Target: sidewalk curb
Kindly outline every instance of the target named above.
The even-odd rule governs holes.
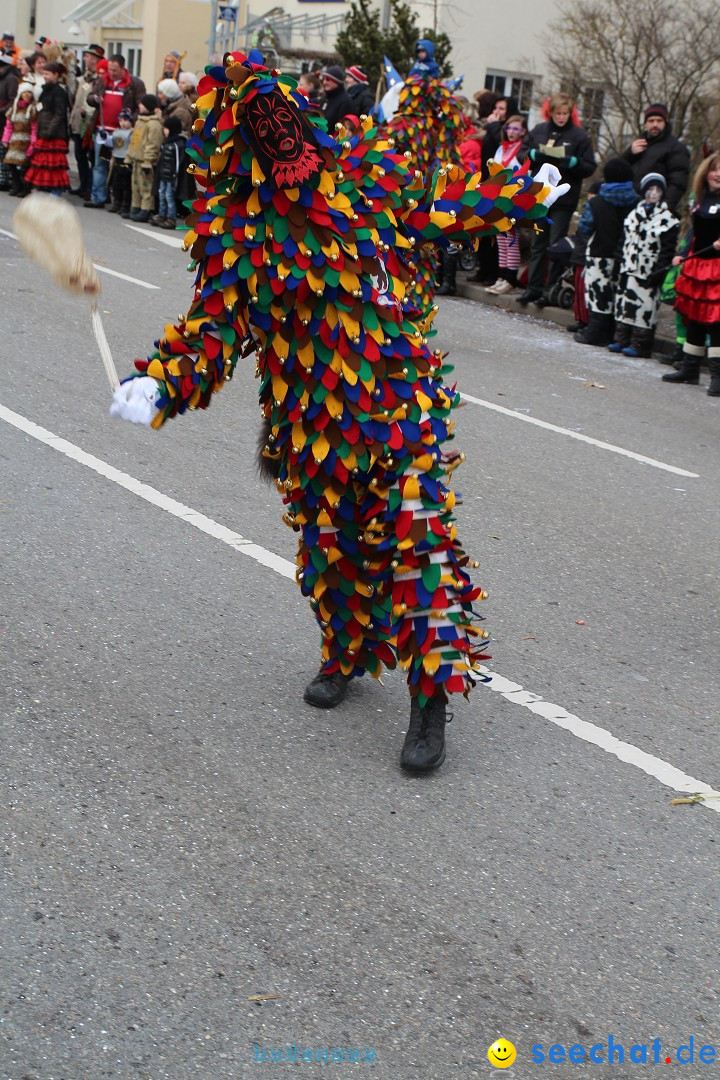
[[[575,322],[574,311],[553,307],[538,308],[533,304],[523,305],[512,295],[497,296],[487,293],[482,285],[463,280],[458,276],[457,283],[457,295],[489,306],[506,310],[512,313],[532,318],[535,321],[553,324],[563,329]],[[653,354],[669,355],[675,351],[677,344],[676,339],[660,331],[654,339]]]

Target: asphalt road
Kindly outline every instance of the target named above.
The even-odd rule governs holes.
[[[580,346],[557,327],[460,300],[442,301],[436,343],[450,351],[460,389],[472,399],[457,413],[457,441],[468,459],[454,477],[465,499],[459,517],[464,546],[480,560],[495,672],[529,693],[504,696],[484,686],[455,707],[447,763],[433,777],[409,778],[397,764],[409,707],[401,674],[358,682],[334,714],[305,706],[301,689],[317,669],[318,643],[309,611],[283,567],[294,557],[294,535],[282,524],[279,497],[256,478],[252,463],[258,415],[252,360],[206,412],[175,420],[159,433],[108,419],[109,393],[83,301],[66,298],[28,264],[9,233],[15,201],[0,193],[0,462],[0,641],[4,830],[0,916],[0,1076],[5,1080],[169,1080],[372,1075],[385,1080],[479,1077],[626,1077],[678,1070],[693,1080],[718,1073],[697,1055],[703,1045],[720,1046],[718,804],[670,806],[676,790],[638,766],[649,758],[718,790],[720,405],[700,388],[662,385],[659,365]],[[118,366],[124,373],[188,302],[187,258],[146,227],[136,229],[106,213],[82,211],[89,247],[101,265],[137,280],[103,274],[105,326]],[[275,554],[261,563],[117,482],[30,427],[28,421]],[[292,1046],[366,1050],[362,1063],[272,1062]],[[584,1047],[584,1063],[534,1063],[531,1046]],[[489,1065],[487,1049],[500,1035],[516,1044],[517,1061],[502,1072]],[[625,1049],[625,1063],[593,1064],[586,1053],[611,1037]],[[660,1065],[628,1063],[629,1048],[660,1039]],[[616,755],[585,721],[630,745]],[[675,1053],[694,1036],[694,1063],[680,1066]],[[576,440],[578,432],[612,448]]]

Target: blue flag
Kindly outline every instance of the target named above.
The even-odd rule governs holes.
[[[384,56],[384,67],[388,89],[389,89],[398,83],[404,82],[387,56]]]

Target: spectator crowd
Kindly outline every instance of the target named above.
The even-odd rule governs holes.
[[[547,162],[557,167],[568,189],[533,236],[523,280],[520,285],[521,242],[513,234],[480,241],[474,277],[493,295],[517,294],[518,302],[540,308],[559,303],[564,290],[573,292],[576,341],[632,356],[650,356],[661,298],[674,298],[678,344],[674,371],[662,376],[669,382],[696,383],[706,348],[712,376],[709,393],[720,396],[720,154],[710,154],[700,165],[690,186],[690,153],[674,133],[665,104],[649,103],[643,111],[643,131],[620,155],[603,163],[601,180],[591,180],[599,168],[593,144],[570,95],[555,93],[544,103],[542,120],[530,128],[516,100],[486,90],[459,100],[466,126],[458,150],[466,170],[488,174],[497,166],[516,168],[527,163],[531,173]],[[21,198],[34,188],[58,196],[69,189],[88,209],[104,209],[128,219],[172,229],[195,189],[183,151],[193,123],[198,77],[181,69],[183,54],[171,52],[165,57],[160,80],[152,93],[128,70],[122,54],[107,55],[99,43],[86,46],[79,66],[74,52],[41,37],[30,50],[19,50],[12,34],[4,34],[0,43],[0,190]],[[341,122],[350,135],[376,104],[365,70],[358,63],[344,69],[334,64],[300,77],[298,89],[327,120],[329,131]],[[436,77],[432,41],[419,41],[411,73]],[[440,295],[455,294],[458,254],[445,258]],[[680,218],[689,186],[689,225],[682,236]],[[78,184],[70,189],[68,153],[71,147]]]

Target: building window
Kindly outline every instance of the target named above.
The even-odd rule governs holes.
[[[533,80],[522,77],[513,77],[511,80],[511,89],[510,94],[518,101],[520,113],[528,114],[532,105],[532,100]]]
[[[605,90],[598,87],[585,87],[578,93],[578,105],[583,125],[590,134],[595,145],[598,146],[601,125],[603,120],[604,98]]]
[[[512,97],[517,100],[520,112],[527,115],[532,107],[533,79],[526,76],[506,73],[487,72],[485,79],[485,88],[503,96]]]
[[[132,44],[119,41],[109,41],[107,45],[106,55],[109,56],[118,53],[124,56],[126,61],[126,66],[131,75],[139,76],[142,60],[142,48],[136,43]]]

